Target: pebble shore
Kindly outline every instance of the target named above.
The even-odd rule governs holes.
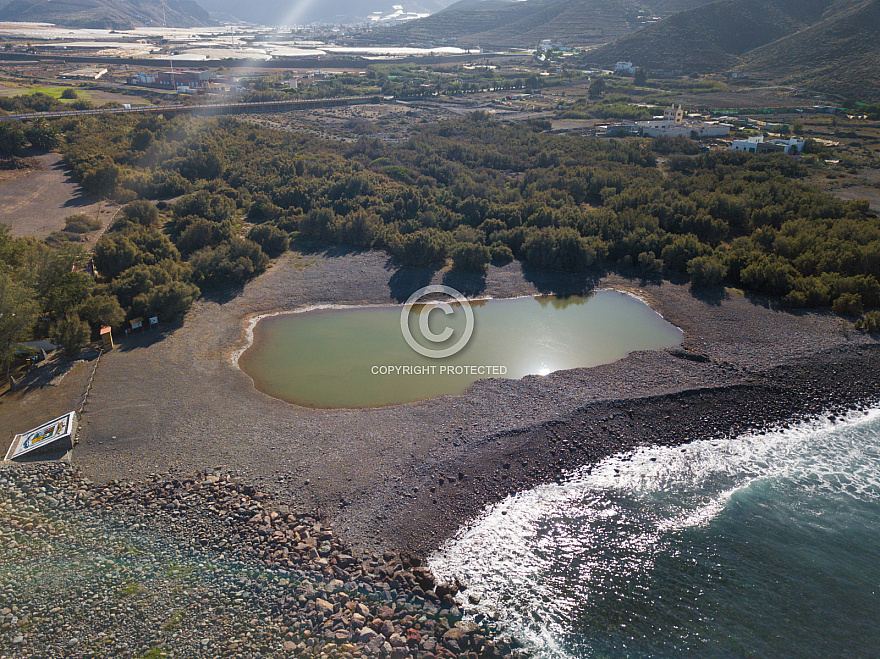
[[[186,478],[152,476],[139,483],[117,481],[96,485],[68,464],[4,465],[0,475],[0,657],[118,657],[124,659],[139,657],[309,657],[332,658],[377,657],[424,659],[456,657],[518,657],[513,643],[491,639],[482,620],[465,621],[454,599],[458,586],[437,583],[418,558],[388,553],[354,557],[336,535],[331,524],[319,514],[298,514],[227,472],[207,470]]]

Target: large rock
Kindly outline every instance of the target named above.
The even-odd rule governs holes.
[[[332,615],[334,612],[334,605],[323,599],[319,598],[314,601],[318,610],[328,615]]]
[[[454,642],[456,647],[462,650],[466,649],[468,642],[468,635],[465,630],[455,627],[444,633],[443,640],[449,645]]]
[[[424,567],[417,567],[413,569],[412,573],[416,581],[421,588],[426,591],[433,590],[436,584],[433,575],[429,569]]]

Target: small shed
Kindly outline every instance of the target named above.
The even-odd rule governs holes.
[[[112,334],[112,330],[110,326],[103,326],[100,330],[100,336],[102,343],[103,349],[105,352],[110,351],[115,347]]]

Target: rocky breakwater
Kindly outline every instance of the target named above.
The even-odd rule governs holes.
[[[464,620],[453,598],[458,588],[438,583],[419,559],[390,553],[353,557],[319,513],[300,514],[220,469],[187,477],[153,475],[145,482],[91,483],[69,465],[47,464],[0,467],[0,657],[382,657],[430,659],[436,657],[507,657],[521,654],[510,641],[492,638],[487,631],[488,619]]]

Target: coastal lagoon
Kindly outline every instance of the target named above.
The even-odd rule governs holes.
[[[255,324],[252,344],[239,358],[239,366],[252,378],[257,389],[269,395],[298,405],[323,408],[358,408],[402,403],[448,395],[460,395],[478,379],[490,377],[519,378],[527,376],[544,376],[559,370],[593,366],[613,362],[636,350],[656,350],[681,344],[683,333],[635,297],[605,289],[587,297],[538,296],[512,299],[470,301],[474,319],[472,335],[463,350],[442,360],[421,355],[408,345],[401,328],[401,305],[323,309],[266,317]],[[405,319],[413,337],[422,347],[437,347],[425,339],[418,320],[426,310],[429,332],[439,334],[451,330],[446,345],[456,345],[466,330],[466,315],[460,305],[454,303],[450,314],[413,305]]]
[[[487,510],[471,527],[443,546],[429,561],[440,578],[459,578],[468,587],[462,600],[471,615],[498,616],[501,632],[514,635],[541,659],[637,657],[741,657],[874,656],[880,638],[880,408],[832,420],[828,417],[773,432],[691,443],[680,447],[648,447],[610,458],[569,475],[566,480],[512,496]]]

